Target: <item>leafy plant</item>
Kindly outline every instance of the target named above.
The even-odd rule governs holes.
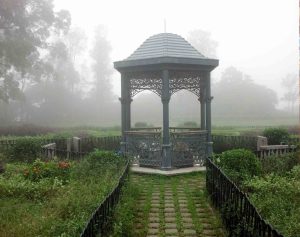
[[[33,161],[39,157],[41,150],[41,140],[37,138],[25,138],[25,137],[16,140],[16,144],[10,148],[9,152],[9,157],[14,161],[32,162]]]
[[[259,175],[261,172],[261,165],[257,158],[251,151],[243,149],[235,149],[227,151],[226,151],[222,153],[221,154],[217,159],[217,163],[233,182],[240,184],[245,180],[256,175]]]
[[[269,146],[270,145],[274,145],[282,143],[280,142],[287,143],[289,139],[289,134],[287,130],[288,129],[282,128],[266,128],[263,132],[263,136],[267,137]]]
[[[70,162],[64,161],[55,162],[55,161],[44,162],[39,159],[36,159],[33,164],[29,166],[29,168],[24,170],[23,173],[24,177],[32,181],[38,181],[44,178],[58,178],[64,182],[65,183],[68,179],[70,175],[70,170],[71,166]]]
[[[280,176],[272,173],[263,177],[256,177],[243,183],[245,187],[250,193],[250,198],[259,211],[261,215],[265,218],[286,237],[294,237],[299,236],[300,230],[300,181],[300,165],[296,166],[284,176]]]
[[[260,161],[262,165],[262,172],[263,174],[267,174],[274,173],[280,175],[285,175],[285,173],[289,171],[296,165],[300,163],[299,156],[299,154],[295,153],[287,153],[287,154],[279,156],[274,155],[260,159]]]
[[[194,128],[198,126],[196,122],[192,121],[186,121],[188,122],[184,122],[183,125],[185,127],[189,127]]]
[[[139,128],[144,128],[148,127],[148,124],[145,122],[136,122],[134,126],[134,127]]]

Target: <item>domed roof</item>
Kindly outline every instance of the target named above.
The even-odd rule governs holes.
[[[139,48],[134,51],[134,53],[129,56],[125,61],[130,60],[136,60],[154,58],[167,57],[184,58],[201,59],[205,59],[206,57],[196,50],[190,43],[180,36],[176,34],[168,33],[161,33],[152,36],[145,41]]]

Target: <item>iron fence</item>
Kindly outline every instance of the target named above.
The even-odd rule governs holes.
[[[97,236],[101,237],[103,236],[107,236],[110,230],[111,223],[110,222],[111,218],[110,218],[119,200],[121,192],[121,189],[124,184],[125,180],[128,175],[129,171],[129,163],[128,160],[125,168],[117,184],[114,188],[113,190],[104,200],[98,207],[91,216],[90,219],[86,225],[80,236],[83,237],[93,237]]]
[[[221,216],[228,231],[230,237],[284,237],[279,233],[269,224],[262,218],[255,207],[250,201],[247,195],[238,188],[210,159],[207,159],[206,166],[207,173],[206,174],[206,184],[207,190],[215,207],[220,210]]]

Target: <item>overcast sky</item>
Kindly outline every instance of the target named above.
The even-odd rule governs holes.
[[[72,16],[72,25],[84,28],[88,34],[92,34],[95,25],[101,24],[106,27],[109,40],[112,46],[112,61],[122,60],[127,57],[149,37],[154,34],[164,32],[164,18],[167,22],[167,32],[179,34],[185,38],[191,30],[200,29],[211,32],[211,36],[218,44],[217,54],[221,65],[215,70],[213,77],[218,80],[222,71],[229,66],[234,66],[250,76],[258,83],[266,85],[281,95],[282,91],[280,86],[281,78],[290,73],[298,74],[298,31],[298,0],[177,0],[109,0],[105,1],[87,0],[55,0],[56,9],[68,9]],[[114,79],[115,90],[119,95],[119,74],[115,72]]]

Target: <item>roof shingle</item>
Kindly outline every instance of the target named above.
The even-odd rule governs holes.
[[[125,61],[144,59],[164,57],[189,58],[198,59],[205,59],[206,57],[196,50],[190,43],[180,36],[176,34],[168,33],[162,33],[160,34],[154,35],[147,39],[138,49],[134,51],[134,53],[129,56]]]

